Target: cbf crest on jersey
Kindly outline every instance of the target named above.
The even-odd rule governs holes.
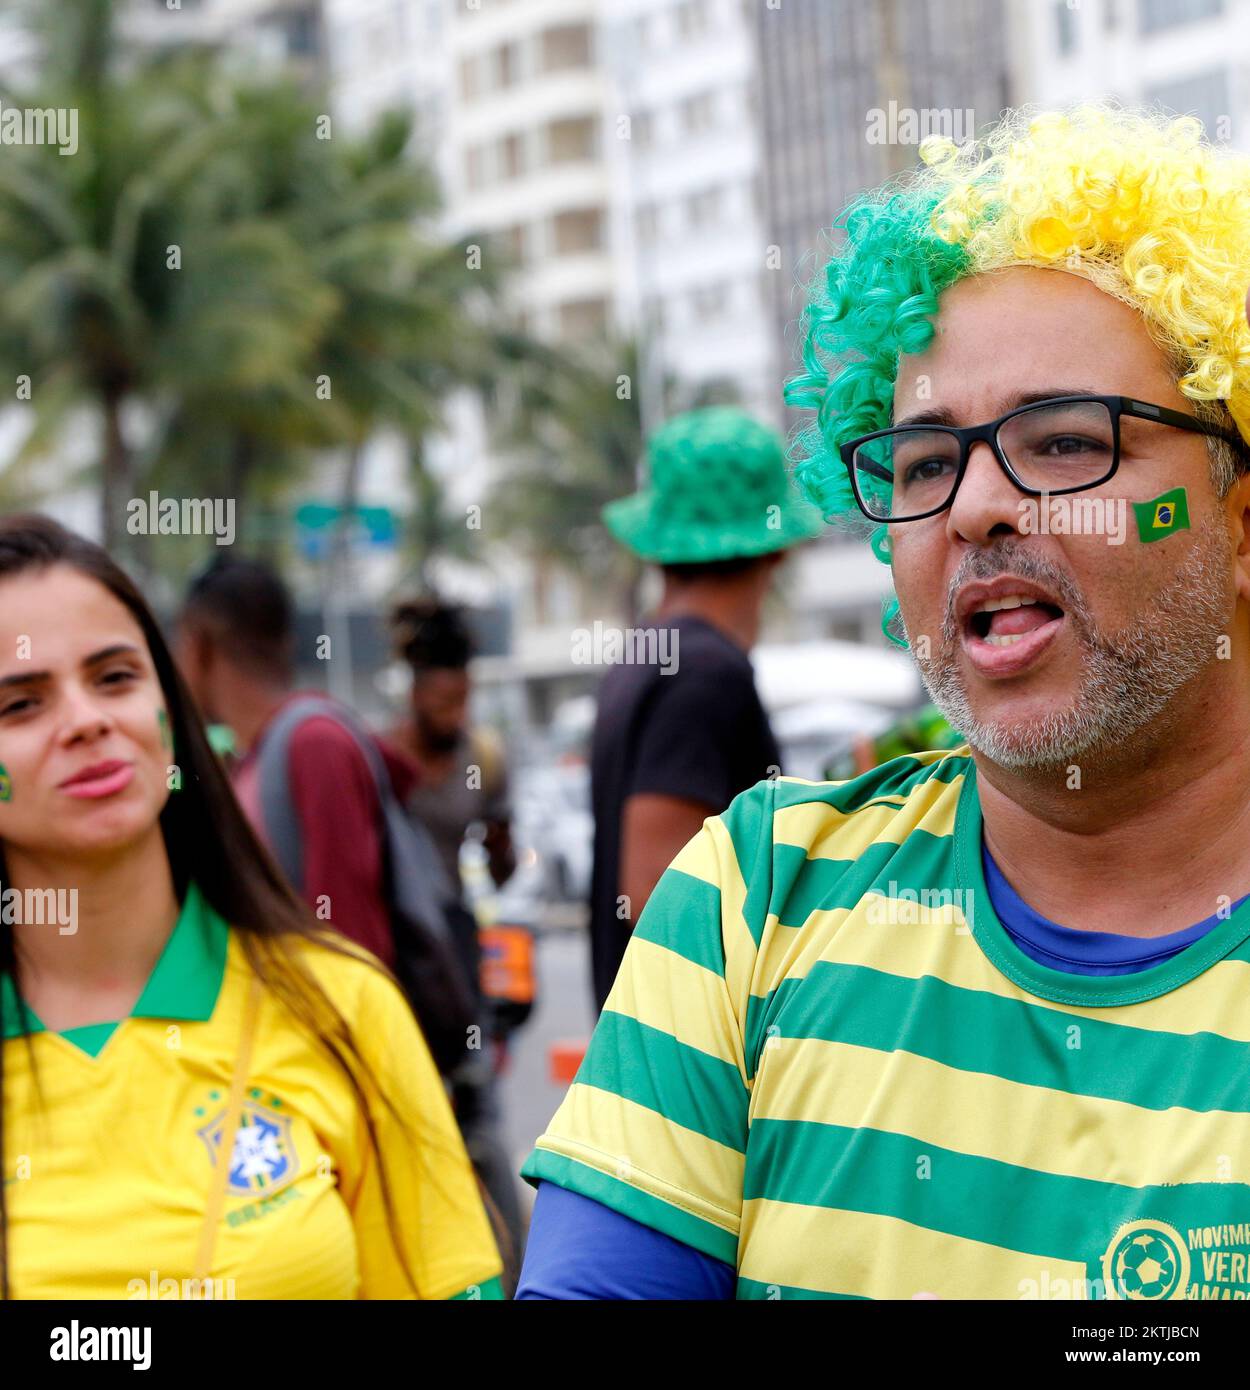
[[[291,1120],[282,1110],[280,1100],[254,1089],[244,1101],[230,1156],[227,1193],[240,1196],[266,1195],[287,1184],[297,1176],[300,1164],[291,1135]],[[223,1137],[225,1111],[224,1104],[197,1132],[208,1149],[210,1161],[216,1166]],[[216,1090],[210,1093],[209,1102],[221,1102],[222,1094]],[[196,1110],[197,1117],[209,1113],[207,1106]]]

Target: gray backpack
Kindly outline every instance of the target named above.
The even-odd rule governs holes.
[[[290,740],[296,729],[310,717],[328,717],[350,734],[369,766],[377,793],[383,856],[383,891],[394,938],[397,976],[420,1023],[439,1070],[448,1075],[464,1057],[475,1017],[474,993],[465,977],[446,917],[456,897],[428,831],[405,813],[395,794],[387,769],[375,742],[347,708],[327,698],[309,694],[291,701],[280,711],[266,732],[259,753],[258,773],[260,806],[269,848],[297,892],[304,893],[303,839],[290,790],[288,770]]]

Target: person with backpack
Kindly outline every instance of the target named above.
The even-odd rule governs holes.
[[[420,774],[403,754],[364,730],[349,709],[321,693],[294,691],[294,608],[283,580],[262,561],[220,556],[191,583],[177,622],[179,665],[206,719],[232,729],[238,751],[232,782],[245,814],[317,917],[332,924],[397,974],[444,1076],[464,1062],[476,1019],[475,992],[459,961],[445,915],[454,895],[428,837],[408,822],[400,808]]]
[[[0,876],[7,910],[0,916],[0,1169],[0,1298],[499,1299],[501,1261],[453,1115],[428,1049],[398,988],[376,959],[317,919],[289,886],[241,813],[155,618],[132,582],[102,549],[42,515],[0,518]]]

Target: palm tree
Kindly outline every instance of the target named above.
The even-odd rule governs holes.
[[[30,462],[58,445],[68,424],[85,411],[95,424],[101,480],[101,530],[107,546],[123,544],[125,501],[147,487],[234,499],[245,526],[252,501],[272,515],[316,448],[343,450],[342,504],[355,505],[363,444],[379,425],[395,426],[416,442],[438,422],[440,398],[455,384],[493,378],[495,338],[471,306],[491,299],[499,280],[491,262],[473,270],[462,246],[437,244],[416,229],[439,209],[435,177],[411,152],[412,121],[401,114],[386,116],[363,139],[318,139],[318,106],[292,82],[249,82],[227,77],[212,53],[118,62],[111,0],[66,0],[52,17],[36,6],[30,23],[43,44],[39,87],[22,100],[78,109],[80,153],[70,159],[47,147],[8,147],[0,171],[0,369],[32,377],[35,427],[6,477],[11,495],[26,487]]]
[[[540,564],[557,564],[579,575],[590,589],[616,588],[629,615],[636,611],[640,565],[610,537],[600,517],[603,505],[636,489],[643,442],[638,390],[640,357],[634,341],[617,341],[591,352],[579,347],[576,359],[566,350],[518,343],[520,365],[513,388],[495,405],[496,443],[505,464],[491,501],[492,514],[504,531],[522,539]]]
[[[81,0],[57,8],[56,24],[37,19],[44,57],[38,89],[22,96],[27,103],[77,109],[79,152],[67,158],[51,146],[10,147],[0,168],[0,278],[7,287],[0,306],[0,358],[9,369],[31,376],[35,426],[26,452],[47,448],[84,407],[95,422],[101,477],[101,528],[106,545],[121,542],[124,507],[186,398],[196,395],[222,409],[245,381],[250,391],[285,393],[333,308],[332,293],[317,280],[289,232],[276,222],[230,216],[229,117],[222,114],[212,68],[201,55],[170,64],[121,67],[115,60],[112,7],[107,0]],[[149,454],[140,454],[133,423],[136,406],[148,415]]]
[[[415,503],[410,525],[407,529],[404,551],[408,573],[399,588],[421,592],[436,589],[433,562],[440,558],[452,558],[466,563],[481,562],[481,556],[463,513],[449,504],[446,485],[441,477],[429,467],[420,444],[414,444],[409,451],[410,477]]]
[[[189,390],[165,452],[166,465],[182,479],[195,475],[197,460],[225,459],[233,497],[251,491],[271,504],[294,476],[305,447],[334,447],[342,454],[338,501],[343,519],[332,537],[337,567],[343,563],[366,443],[382,425],[398,430],[415,444],[440,423],[442,399],[456,384],[476,378],[490,359],[490,343],[468,307],[473,300],[495,294],[499,274],[490,264],[472,270],[463,246],[436,242],[419,229],[439,211],[439,193],[430,169],[412,155],[413,120],[404,112],[387,113],[359,140],[316,138],[316,105],[289,84],[233,92],[241,146],[234,154],[245,173],[240,190],[248,216],[274,219],[288,232],[315,281],[329,293],[329,311],[284,395],[263,382],[253,390],[240,381],[226,406],[206,393]]]

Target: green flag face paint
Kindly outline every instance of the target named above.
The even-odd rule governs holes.
[[[173,745],[172,733],[170,727],[167,714],[164,709],[157,709],[157,719],[161,734],[162,745],[168,749],[172,749]]]
[[[0,802],[8,802],[12,800],[12,780],[4,765],[0,764]]]
[[[1156,540],[1179,531],[1190,529],[1190,521],[1187,503],[1187,495],[1185,487],[1177,487],[1148,502],[1133,504],[1139,538],[1144,543]]]

